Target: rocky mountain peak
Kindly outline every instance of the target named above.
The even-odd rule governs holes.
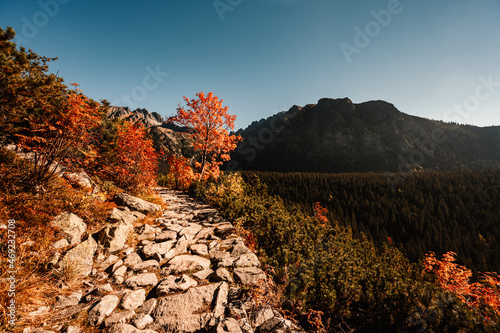
[[[134,123],[139,123],[147,127],[157,126],[161,126],[165,121],[161,115],[156,112],[150,112],[144,108],[139,108],[132,111],[128,107],[110,106],[108,110],[108,119],[114,119],[118,118],[123,120],[127,120]]]

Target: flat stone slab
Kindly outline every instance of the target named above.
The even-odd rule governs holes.
[[[154,286],[158,283],[158,279],[154,273],[142,273],[144,274],[134,275],[128,278],[125,282],[126,286],[131,288],[142,287],[150,286]]]
[[[259,280],[267,278],[266,277],[265,273],[259,268],[255,267],[238,267],[233,270],[234,275],[235,275],[240,282],[244,285],[248,285],[254,283],[255,283]]]
[[[202,270],[210,268],[210,260],[199,256],[191,255],[178,255],[169,261],[163,269],[162,268],[161,274],[167,275],[174,274],[182,274],[187,272],[196,271]]]
[[[152,314],[154,320],[153,329],[157,329],[169,332],[181,331],[190,332],[194,332],[211,327],[215,326],[224,313],[224,310],[227,304],[228,286],[224,281],[220,283],[207,285],[190,289],[184,293],[165,297],[160,299],[156,308]]]

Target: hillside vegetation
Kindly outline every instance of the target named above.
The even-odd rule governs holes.
[[[203,192],[225,217],[252,233],[250,240],[256,243],[264,262],[275,267],[275,278],[286,286],[287,295],[293,303],[283,303],[308,314],[301,322],[305,325],[310,324],[309,329],[325,330],[335,332],[473,332],[494,332],[498,327],[498,308],[487,306],[475,296],[481,306],[475,307],[463,301],[461,295],[469,295],[470,284],[466,279],[459,285],[455,283],[455,275],[449,272],[468,272],[463,268],[453,265],[452,261],[435,262],[426,260],[427,271],[420,263],[412,263],[395,247],[389,244],[376,245],[365,237],[355,237],[350,227],[341,226],[335,219],[325,224],[324,210],[316,208],[316,217],[309,215],[297,204],[286,204],[280,197],[269,194],[267,186],[255,176],[250,176],[246,183],[236,174],[227,177],[218,185],[213,185]],[[439,265],[438,275],[430,274],[432,265]],[[498,292],[498,284],[487,284],[494,294]],[[446,282],[440,279],[442,272],[448,272]],[[450,293],[450,284],[457,287]]]
[[[284,173],[256,173],[268,187],[271,194],[280,196],[288,203],[298,203],[307,211],[312,212],[312,203],[320,201],[329,211],[329,219],[352,229],[355,236],[359,237],[363,234],[377,244],[392,243],[413,262],[421,260],[426,252],[433,251],[441,255],[451,250],[458,253],[459,262],[472,269],[477,275],[478,271],[500,271],[500,205],[500,170],[490,171],[466,171],[444,172],[432,171],[408,174],[380,174],[374,173],[352,174]],[[243,173],[247,180],[253,173]]]

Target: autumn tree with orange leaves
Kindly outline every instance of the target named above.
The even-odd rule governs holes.
[[[179,106],[176,115],[167,120],[182,126],[187,126],[189,130],[189,135],[193,142],[193,146],[196,154],[194,162],[194,168],[197,174],[198,180],[203,180],[212,177],[218,179],[220,172],[220,166],[224,161],[228,161],[230,157],[229,153],[236,148],[237,144],[241,139],[241,136],[230,135],[229,130],[234,130],[234,123],[236,116],[227,114],[228,108],[222,106],[223,99],[220,99],[211,92],[206,95],[202,92],[195,94],[199,98],[190,100],[184,96],[184,98],[187,104],[187,108]]]
[[[470,279],[473,275],[471,270],[455,263],[456,259],[456,253],[450,251],[444,254],[441,260],[437,259],[435,254],[431,252],[425,256],[424,263],[424,271],[435,275],[438,284],[444,289],[451,292],[455,295],[470,308],[479,313],[488,323],[493,316],[500,317],[500,276],[493,273],[483,273],[479,282],[470,283]]]
[[[156,185],[156,178],[157,174],[159,153],[154,148],[153,140],[147,137],[146,129],[141,124],[134,124],[124,121],[110,122],[105,140],[105,144],[101,144],[95,173],[103,179],[110,180],[119,187],[134,192],[138,192],[147,187]]]

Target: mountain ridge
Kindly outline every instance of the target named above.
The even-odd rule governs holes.
[[[354,104],[348,97],[344,98],[320,98],[316,104],[308,104],[304,106],[293,105],[289,110],[279,112],[267,118],[252,122],[248,127],[235,131],[242,136],[243,140],[232,154],[232,161],[226,164],[226,170],[250,170],[296,172],[404,172],[421,168],[428,169],[454,170],[463,169],[491,169],[500,168],[500,126],[479,127],[472,125],[462,125],[429,119],[404,113],[391,103],[381,100],[373,100]],[[187,128],[177,126],[168,122],[158,113],[139,108],[132,111],[127,107],[111,106],[108,112],[108,119],[121,119],[144,125],[155,142],[157,147],[169,153],[191,157],[193,153],[189,148],[189,140],[185,134]]]
[[[369,101],[357,104],[346,98],[341,99],[323,98],[315,104],[309,104],[303,107],[294,106],[287,111],[253,123],[245,129],[237,131],[244,139],[232,156],[234,165],[247,170],[277,171],[360,172],[406,171],[416,168],[446,169],[447,170],[500,168],[500,126],[483,127],[446,123],[406,114],[398,110],[393,104],[379,100]],[[280,127],[275,126],[277,122],[281,122]]]

